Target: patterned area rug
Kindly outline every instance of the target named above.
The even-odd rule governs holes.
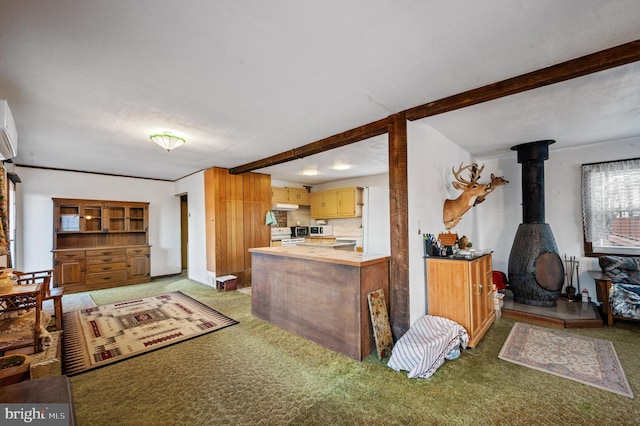
[[[239,323],[178,291],[157,296],[127,301],[64,313],[65,330],[64,345],[64,373],[70,376],[81,373],[195,337]]]
[[[634,396],[618,358],[612,343],[608,341],[576,335],[553,329],[549,329],[521,323],[515,323],[498,356],[501,359],[612,392],[632,398]]]

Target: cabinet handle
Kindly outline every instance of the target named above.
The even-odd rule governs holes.
[[[65,254],[65,257],[75,257],[78,255],[76,254]]]
[[[103,262],[107,263],[113,260],[111,259],[113,258],[106,258],[102,260]]]
[[[110,277],[104,277],[101,279],[106,280],[110,280],[113,278],[109,276]]]
[[[112,253],[112,251],[106,251],[101,253],[104,255],[108,255]]]
[[[112,269],[112,267],[105,267],[101,268],[102,270],[107,271]]]
[[[483,286],[482,284],[478,284],[479,290],[479,295],[482,295],[483,291]]]

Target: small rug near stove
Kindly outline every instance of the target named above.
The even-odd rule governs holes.
[[[568,333],[558,330],[544,328],[522,323],[515,323],[498,356],[500,359],[589,385],[625,396],[633,398],[634,396],[613,346],[612,342]]]
[[[126,301],[84,309],[64,314],[64,373],[70,376],[81,373],[151,351],[239,323],[178,291],[157,296]]]

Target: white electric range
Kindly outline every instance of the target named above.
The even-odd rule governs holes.
[[[281,246],[294,246],[301,242],[305,242],[305,238],[293,238],[291,235],[291,228],[287,227],[271,227],[271,242],[277,241],[281,242]]]

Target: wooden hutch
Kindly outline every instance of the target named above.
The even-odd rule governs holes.
[[[53,198],[53,245],[54,285],[64,286],[66,292],[70,293],[150,282],[150,250],[148,234],[148,211],[149,203],[117,201]]]

